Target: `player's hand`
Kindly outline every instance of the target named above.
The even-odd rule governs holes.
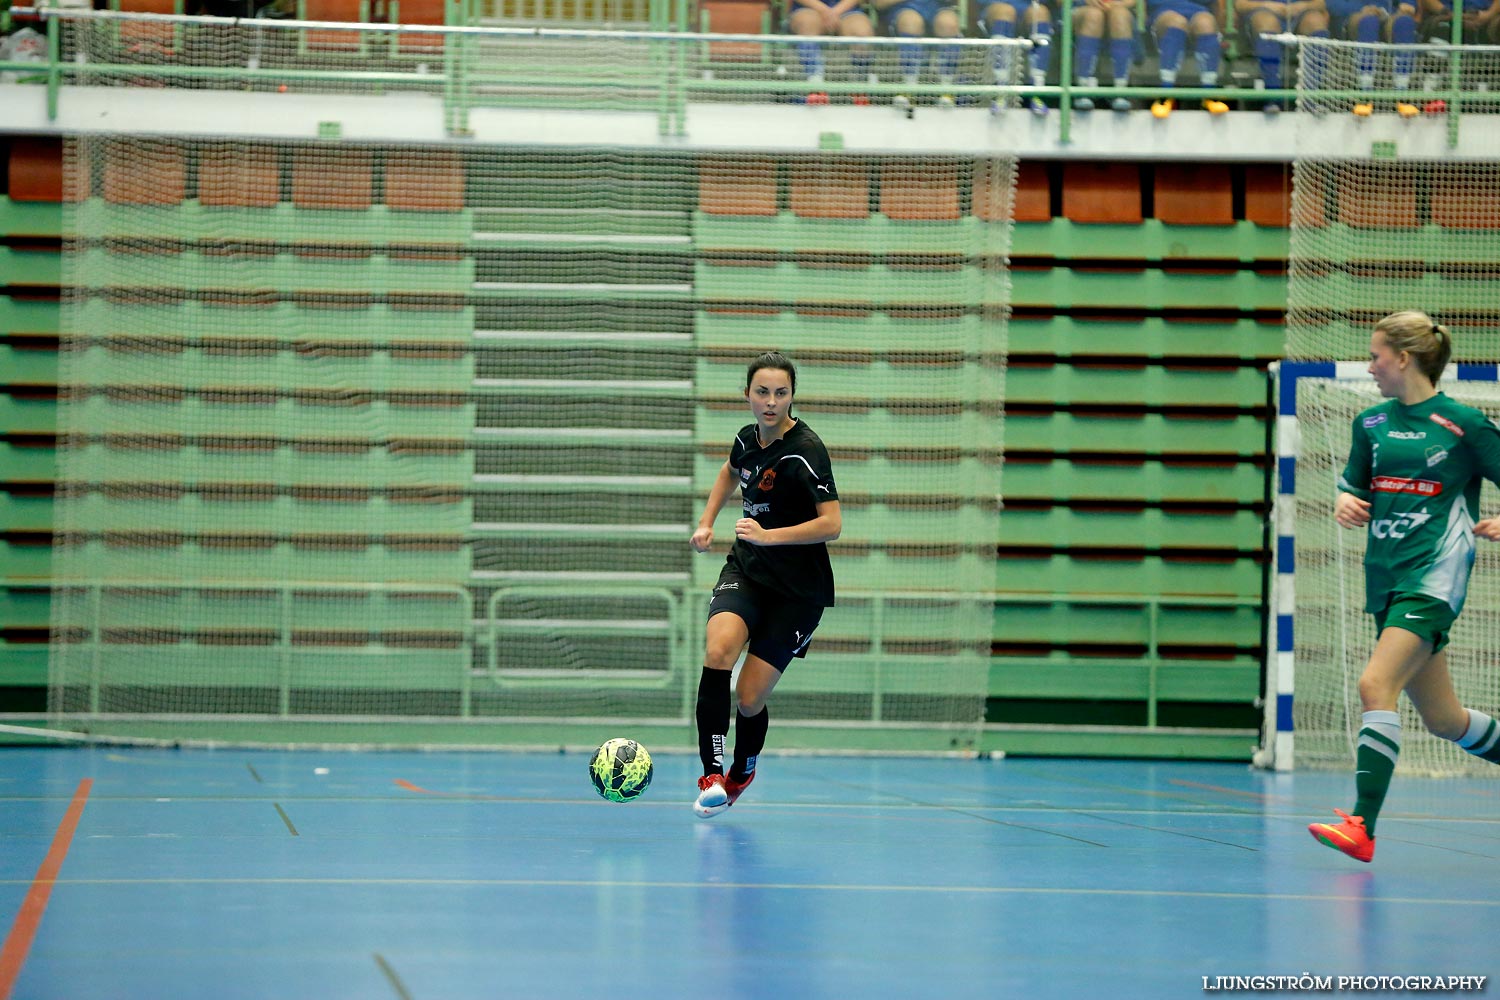
[[[832,6],[825,6],[821,13],[821,21],[824,32],[828,34],[837,34],[841,20],[841,12]]]
[[[1500,517],[1483,519],[1477,522],[1474,527],[1474,532],[1476,536],[1492,541],[1500,541]]]
[[[1335,505],[1334,518],[1337,524],[1345,528],[1355,528],[1362,527],[1368,524],[1370,520],[1370,502],[1346,492],[1341,492],[1336,499]]]
[[[711,527],[698,527],[690,538],[690,545],[695,551],[700,553],[707,552],[711,546],[713,538],[713,531]]]
[[[767,531],[754,518],[743,518],[736,521],[735,528],[736,537],[755,545],[762,545],[766,543]]]

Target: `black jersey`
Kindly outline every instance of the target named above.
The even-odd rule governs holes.
[[[742,496],[742,516],[756,520],[766,530],[800,524],[817,517],[816,504],[838,499],[829,456],[820,438],[804,421],[798,420],[781,439],[761,448],[755,423],[739,430],[730,452],[729,465],[737,474]],[[759,546],[737,539],[728,557],[749,579],[797,599],[823,607],[834,606],[834,580],[826,543],[774,546]]]

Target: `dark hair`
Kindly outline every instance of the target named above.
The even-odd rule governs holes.
[[[1425,313],[1413,310],[1394,313],[1383,318],[1375,326],[1376,331],[1382,333],[1391,349],[1398,354],[1404,350],[1411,355],[1418,368],[1436,386],[1450,359],[1453,346],[1451,334],[1446,328],[1437,324]]]
[[[745,385],[745,392],[749,391],[755,373],[760,370],[767,369],[774,369],[783,371],[788,375],[791,391],[795,396],[796,388],[796,369],[792,361],[785,355],[777,351],[771,351],[760,354],[747,366]]]

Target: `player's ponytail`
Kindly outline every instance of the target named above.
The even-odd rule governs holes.
[[[1449,363],[1453,349],[1452,335],[1447,328],[1436,323],[1424,312],[1412,310],[1390,314],[1376,324],[1376,331],[1383,333],[1389,346],[1398,354],[1403,351],[1409,353],[1419,369],[1435,386]]]

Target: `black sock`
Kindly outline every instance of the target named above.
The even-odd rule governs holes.
[[[750,774],[754,772],[757,758],[764,747],[768,728],[769,718],[768,707],[763,707],[759,713],[751,717],[737,713],[733,764],[729,773],[733,780],[742,782]]]
[[[711,669],[705,666],[700,679],[696,707],[696,716],[700,755],[704,775],[723,773],[724,750],[729,728],[731,703],[730,689],[731,671]]]

